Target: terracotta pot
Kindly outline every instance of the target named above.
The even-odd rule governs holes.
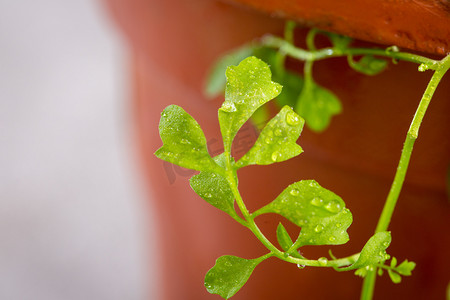
[[[157,129],[161,111],[169,104],[179,104],[200,123],[208,139],[211,153],[219,151],[221,141],[216,114],[222,100],[208,101],[202,96],[202,87],[208,69],[214,60],[226,51],[265,33],[281,33],[285,21],[249,10],[210,0],[184,1],[108,0],[108,7],[131,46],[134,118],[139,141],[142,168],[149,186],[150,207],[156,211],[159,236],[155,243],[160,246],[159,255],[162,263],[153,267],[159,276],[160,294],[153,299],[185,300],[219,299],[207,293],[203,286],[204,275],[218,256],[228,254],[251,258],[267,253],[253,235],[226,215],[203,201],[189,188],[188,178],[194,173],[159,161],[153,154],[161,145]],[[299,140],[306,153],[290,161],[270,166],[249,167],[240,172],[240,187],[251,211],[272,200],[290,183],[303,179],[315,179],[323,186],[335,192],[345,200],[355,219],[349,230],[351,241],[345,246],[332,247],[334,255],[343,256],[359,251],[374,230],[393,177],[407,129],[430,75],[416,72],[417,65],[401,62],[375,77],[362,76],[349,69],[345,59],[333,59],[315,64],[314,74],[317,81],[336,93],[343,102],[344,112],[333,120],[329,129],[320,134],[305,130]],[[391,224],[393,242],[387,251],[400,259],[407,258],[418,263],[414,275],[398,285],[391,283],[387,275],[377,280],[375,299],[435,299],[444,297],[448,277],[450,236],[442,231],[449,227],[449,207],[445,189],[445,175],[450,162],[449,123],[450,101],[450,84],[445,78],[434,98],[416,144],[407,180]],[[259,265],[245,287],[232,299],[358,299],[362,280],[351,273],[337,273],[329,269],[307,268],[300,270],[295,266],[272,259]],[[246,127],[235,150],[243,152],[256,137],[251,127]],[[272,240],[279,219],[264,217],[258,222]],[[306,256],[314,258],[326,255],[329,247],[309,247],[303,251]],[[379,43],[396,44],[396,37],[388,39],[381,32]],[[356,34],[356,28],[343,32],[370,39],[372,35]],[[316,20],[305,12],[303,19],[314,25]],[[416,48],[421,50],[438,49],[434,46]],[[329,18],[340,19],[330,10]],[[369,16],[360,22],[371,23]],[[448,43],[440,46],[448,52]],[[364,27],[358,27],[358,32],[364,32]],[[280,1],[284,6],[291,2]],[[274,2],[260,1],[265,4]]]

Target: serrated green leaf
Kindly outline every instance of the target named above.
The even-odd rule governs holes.
[[[411,262],[406,259],[406,260],[396,267],[395,270],[396,271],[400,274],[404,276],[410,276],[413,269],[415,268],[416,264],[413,262]]]
[[[236,164],[238,168],[253,164],[264,165],[270,164],[287,160],[296,156],[303,152],[302,148],[296,143],[296,141],[300,135],[305,121],[300,117],[289,107],[285,106],[275,117],[270,120],[261,132],[258,138],[253,146]]]
[[[322,187],[313,180],[304,180],[290,185],[273,201],[255,213],[258,215],[264,213],[276,213],[283,216],[301,228],[300,235],[295,243],[300,247],[304,245],[337,245],[346,243],[349,239],[346,229],[352,224],[352,215],[349,210],[345,208],[345,203],[341,198],[332,192]]]
[[[397,273],[389,269],[388,268],[388,272],[390,279],[391,277],[392,282],[397,284],[401,282],[402,279],[400,275]]]
[[[236,256],[226,255],[217,259],[213,268],[209,270],[205,277],[205,286],[208,292],[212,294],[218,294],[223,298],[228,299],[234,295],[247,281],[254,269],[265,258],[249,259],[244,259]]]
[[[377,58],[372,55],[365,55],[358,61],[354,61],[352,56],[348,56],[348,62],[351,67],[355,70],[366,75],[368,75],[372,76],[378,74],[384,70],[387,66],[387,61],[383,59]]]
[[[285,69],[284,64],[280,60],[281,57],[279,52],[275,49],[264,47],[260,47],[254,49],[254,55],[259,58],[266,62],[270,66],[272,73],[272,77],[273,81],[280,83],[283,87],[281,92],[275,100],[279,107],[282,107],[286,105],[294,107],[297,99],[302,89],[303,83],[303,78],[298,74]]]
[[[243,46],[233,50],[229,52],[225,55],[215,62],[208,75],[207,78],[204,90],[205,95],[210,98],[218,96],[222,94],[225,88],[226,82],[226,78],[225,73],[228,66],[233,65],[237,65],[241,61],[247,57],[252,55],[254,50],[254,46],[250,44],[247,44]]]
[[[363,248],[356,262],[348,267],[337,269],[343,271],[362,268],[367,266],[374,265],[386,260],[388,256],[385,250],[390,244],[391,240],[391,236],[390,232],[379,232],[372,236],[367,242]]]
[[[338,98],[330,91],[320,86],[313,81],[313,79],[305,79],[302,91],[295,107],[295,111],[306,120],[307,126],[314,131],[320,132],[326,129],[331,121],[331,117],[342,112],[342,105]]]
[[[221,168],[216,164],[209,154],[206,145],[206,139],[202,130],[197,122],[179,106],[171,105],[164,109],[161,115],[159,126],[159,133],[164,145],[154,153],[158,158],[178,165],[185,168],[202,171],[208,171],[221,172]]]
[[[219,209],[233,216],[237,216],[234,207],[234,198],[233,193],[228,183],[227,179],[220,174],[212,172],[206,171],[201,171],[198,175],[194,175],[190,180],[190,185],[193,190],[202,198],[207,202]],[[224,167],[224,156],[225,155],[221,154],[213,159],[221,166]]]
[[[226,72],[227,82],[224,102],[219,110],[219,119],[220,127],[224,143],[225,152],[231,152],[231,144],[238,131],[242,126],[258,108],[278,95],[282,89],[280,84],[271,81],[271,72],[267,64],[257,58],[252,56],[245,59],[237,66],[232,66],[228,67]]]

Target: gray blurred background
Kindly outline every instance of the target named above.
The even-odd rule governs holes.
[[[0,1],[0,299],[144,299],[154,292],[148,272],[151,230],[152,226],[135,156],[129,101],[126,47],[99,1],[89,0],[66,1],[48,0],[33,1],[29,0]]]

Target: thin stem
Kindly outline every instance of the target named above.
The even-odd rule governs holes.
[[[305,61],[308,60],[320,60],[333,57],[338,57],[350,55],[373,55],[392,58],[426,65],[428,69],[435,70],[440,62],[429,58],[414,54],[402,52],[395,52],[384,49],[372,48],[347,48],[342,50],[336,51],[336,49],[329,47],[310,51],[295,47],[295,46],[281,38],[271,35],[267,35],[261,39],[261,43],[265,46],[278,49],[284,52],[288,55],[299,60]]]
[[[379,232],[387,230],[400,193],[403,185],[415,141],[418,137],[418,133],[424,116],[434,93],[439,83],[446,72],[450,67],[450,54],[438,63],[438,66],[426,88],[415,114],[412,122],[407,134],[396,173],[379,220],[375,232]],[[361,300],[368,300],[372,299],[374,290],[376,275],[376,267],[373,271],[369,271],[364,280],[361,296]]]
[[[342,267],[352,265],[358,258],[361,253],[354,254],[350,256],[338,259],[329,260],[325,265],[323,261],[296,258],[288,255],[286,257],[286,253],[281,251],[271,243],[258,227],[254,220],[257,215],[255,214],[250,214],[240,194],[235,177],[233,167],[231,164],[231,158],[227,152],[226,155],[226,171],[225,169],[226,176],[234,197],[239,208],[246,221],[244,226],[250,229],[252,232],[270,252],[269,256],[275,256],[284,261],[304,266],[327,267]]]

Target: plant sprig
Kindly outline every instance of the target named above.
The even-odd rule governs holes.
[[[356,275],[365,277],[360,299],[372,299],[376,274],[382,275],[385,269],[394,283],[399,283],[402,276],[409,276],[416,264],[407,260],[398,265],[395,257],[387,264],[390,257],[385,251],[392,241],[388,226],[402,187],[414,144],[424,115],[438,84],[450,66],[450,55],[440,61],[400,51],[395,45],[385,49],[352,47],[350,38],[313,29],[306,36],[306,50],[293,45],[295,23],[287,22],[284,39],[268,35],[231,53],[215,65],[207,87],[208,94],[213,97],[225,89],[225,100],[218,112],[218,116],[225,152],[214,157],[209,155],[204,134],[197,122],[179,106],[171,105],[163,111],[159,128],[163,145],[155,154],[161,159],[201,172],[190,179],[191,186],[198,195],[210,204],[226,213],[240,224],[249,229],[269,252],[257,258],[247,259],[228,255],[220,257],[212,269],[206,274],[205,285],[208,291],[227,299],[234,295],[247,281],[258,264],[271,257],[295,264],[301,269],[307,266],[316,267],[330,267],[340,272],[354,270]],[[361,252],[338,259],[330,252],[330,258],[309,259],[300,254],[299,249],[306,245],[344,245],[349,239],[346,229],[352,224],[352,215],[339,196],[321,186],[315,180],[304,180],[291,184],[270,203],[252,212],[248,210],[238,188],[238,170],[249,165],[266,165],[287,160],[301,154],[304,150],[296,143],[305,123],[313,130],[320,132],[327,128],[333,115],[340,113],[342,109],[339,99],[330,91],[320,86],[314,81],[312,73],[314,62],[333,57],[346,57],[350,67],[356,71],[371,76],[382,72],[388,64],[387,58],[393,61],[403,60],[419,64],[419,71],[433,70],[434,73],[426,89],[408,132],[394,180],[374,234],[366,243]],[[237,161],[231,154],[233,141],[240,128],[251,118],[261,122],[269,115],[263,105],[275,97],[281,111],[263,127],[253,147]],[[257,216],[268,213],[280,215],[301,228],[294,241],[281,222],[276,229],[277,246],[265,236],[256,223]],[[286,69],[285,64],[287,55],[304,62],[303,77]],[[331,47],[317,49],[315,39],[318,34],[327,36],[331,42]],[[263,60],[271,64],[271,69]],[[222,75],[226,70],[226,80]],[[240,213],[235,210],[236,203]]]
[[[207,202],[230,215],[233,219],[250,230],[269,252],[259,258],[247,259],[234,256],[224,256],[218,259],[215,265],[205,276],[205,286],[210,293],[217,294],[227,299],[235,294],[246,282],[257,265],[269,257],[274,257],[299,266],[330,267],[340,271],[353,270],[384,263],[390,256],[385,251],[391,241],[391,234],[386,231],[377,233],[370,238],[360,253],[341,258],[329,258],[308,259],[298,254],[298,250],[305,245],[336,245],[345,244],[349,239],[346,229],[352,224],[352,215],[339,196],[321,186],[315,180],[303,180],[292,184],[283,191],[272,202],[253,212],[248,210],[238,188],[237,170],[252,164],[265,165],[287,160],[300,154],[303,150],[296,142],[304,126],[304,120],[288,106],[284,106],[277,115],[266,124],[252,148],[237,162],[231,155],[232,143],[238,131],[257,109],[281,93],[281,86],[272,81],[270,68],[266,63],[255,57],[245,58],[238,66],[228,66],[226,73],[227,79],[224,102],[219,110],[219,121],[225,152],[213,158],[206,151],[206,139],[197,122],[180,107],[172,104],[163,111],[159,128],[163,146],[154,154],[162,159],[201,172],[191,178],[190,183],[194,191]],[[259,228],[255,220],[259,216],[266,213],[278,214],[295,224],[301,229],[296,240],[292,241],[284,226],[280,224],[276,230],[279,248],[272,243]],[[243,218],[235,210],[235,201]]]
[[[296,24],[290,21],[285,26],[284,38],[271,35],[266,35],[259,39],[242,46],[228,54],[219,60],[212,69],[206,86],[207,96],[212,97],[222,94],[225,84],[225,79],[223,75],[227,65],[236,64],[249,55],[253,55],[267,62],[272,68],[274,80],[283,85],[283,91],[277,98],[275,102],[280,106],[289,105],[306,120],[306,125],[315,132],[322,132],[329,126],[332,117],[342,112],[341,102],[333,92],[317,84],[313,77],[313,62],[336,57],[346,57],[350,67],[356,71],[366,75],[373,76],[379,74],[387,67],[389,58],[394,62],[398,60],[408,61],[419,64],[419,71],[434,70],[439,69],[440,61],[418,55],[400,51],[395,45],[384,49],[378,48],[361,48],[352,46],[352,38],[311,28],[306,37],[307,50],[294,45],[293,38]],[[302,76],[287,69],[285,63],[287,56],[305,62]],[[317,49],[315,43],[316,35],[325,35],[333,46]],[[267,116],[269,112],[259,112],[255,120],[256,124],[262,123],[262,118]]]

